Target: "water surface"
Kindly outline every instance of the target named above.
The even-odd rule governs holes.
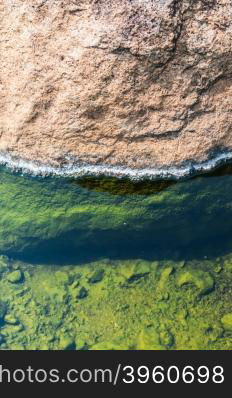
[[[230,252],[231,244],[231,205],[232,183],[231,166],[226,166],[205,176],[201,176],[183,181],[174,181],[166,180],[133,182],[127,179],[95,178],[74,179],[54,177],[44,178],[14,175],[2,169],[0,173],[0,249],[3,253],[26,261],[48,263],[79,263],[88,259],[92,261],[105,257],[113,259],[126,258],[139,258],[150,259],[154,257],[162,259],[179,259],[212,257]]]
[[[36,177],[11,173],[5,168],[0,169],[0,299],[1,349],[59,349],[112,349],[147,349],[180,349],[189,348],[232,349],[232,291],[232,241],[231,237],[232,217],[232,167],[227,165],[208,174],[180,181],[164,180],[133,182],[126,179],[84,177],[86,178]],[[22,276],[12,282],[11,275],[16,271]],[[17,321],[8,323],[6,315],[13,316]]]

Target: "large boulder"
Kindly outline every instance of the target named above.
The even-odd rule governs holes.
[[[232,146],[231,127],[232,123],[231,84],[232,56],[232,6],[230,0],[19,0],[2,0],[0,7],[0,48],[1,52],[0,67],[0,146],[2,163],[7,154],[14,158],[50,165],[55,167],[70,163],[85,166],[85,171],[91,165],[104,166],[91,171],[107,170],[115,174],[119,173],[118,166],[124,167],[123,174],[129,174],[147,168],[143,173],[148,174],[159,168],[177,166],[205,161],[223,153],[228,153]],[[34,166],[28,163],[29,169]]]

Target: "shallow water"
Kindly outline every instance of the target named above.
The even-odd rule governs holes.
[[[161,259],[188,259],[212,257],[230,252],[231,242],[231,187],[232,177],[228,165],[207,175],[180,182],[170,180],[133,182],[125,179],[102,178],[98,179],[94,178],[74,179],[54,177],[42,178],[11,174],[2,168],[0,176],[1,207],[0,212],[0,249],[2,253],[25,261],[58,264],[81,263],[87,260],[92,261],[107,257],[113,259],[138,258],[151,259],[155,257]]]
[[[0,342],[2,348],[65,349],[129,348],[144,349],[148,348],[167,349],[202,348],[223,349],[232,348],[232,293],[231,289],[232,269],[232,177],[231,166],[227,165],[208,174],[182,181],[162,180],[133,182],[127,179],[85,177],[79,179],[55,177],[42,178],[11,173],[5,167],[0,170],[0,271],[0,317],[1,331]],[[19,277],[12,281],[10,275],[17,270]],[[15,318],[15,323],[6,321],[8,316]]]

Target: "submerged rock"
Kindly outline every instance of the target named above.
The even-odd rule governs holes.
[[[7,314],[6,316],[5,314],[4,321],[8,324],[13,325],[17,325],[19,322],[13,315],[9,314]]]
[[[228,331],[232,332],[232,313],[227,313],[229,314],[225,314],[221,319],[222,324],[225,330]]]
[[[20,270],[16,270],[11,272],[7,275],[7,280],[12,283],[14,284],[15,283],[20,283],[23,279],[23,274]]]
[[[75,344],[75,340],[70,336],[67,334],[65,334],[60,337],[59,345],[59,349],[62,350],[75,350],[76,346]]]
[[[78,300],[79,299],[83,299],[87,297],[88,296],[88,292],[86,288],[82,287],[81,287],[77,295]]]
[[[166,347],[170,347],[174,345],[175,340],[173,335],[167,330],[163,330],[159,333],[159,337],[161,345],[165,346]]]
[[[200,295],[202,295],[206,294],[210,292],[214,289],[214,280],[212,276],[207,272],[200,270],[194,270],[188,269],[190,270],[186,270],[179,272],[177,279],[177,285],[181,287],[182,286],[186,285],[191,284],[195,285],[198,290]]]
[[[0,130],[0,149],[3,155],[7,154],[38,163],[26,165],[32,170],[43,164],[61,166],[65,164],[90,165],[98,165],[94,172],[102,171],[98,164],[103,165],[103,172],[114,166],[112,173],[120,173],[118,166],[130,167],[122,172],[133,174],[133,170],[148,168],[149,170],[166,166],[180,166],[185,161],[198,162],[206,159],[219,148],[232,150],[231,84],[232,6],[230,1],[220,0],[177,1],[173,0],[116,0],[44,1],[38,0],[4,1],[0,9],[1,27],[1,78],[0,105],[1,109]]]
[[[89,278],[89,282],[90,284],[94,284],[102,281],[104,276],[104,270],[99,270],[95,271],[93,275]]]

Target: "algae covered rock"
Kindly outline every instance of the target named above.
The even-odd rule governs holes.
[[[10,283],[14,283],[13,284],[22,282],[23,278],[23,274],[20,270],[16,270],[11,272],[7,275],[7,279]]]
[[[8,315],[5,315],[4,320],[7,324],[13,325],[17,325],[18,323],[17,317],[16,319],[13,315],[9,314],[6,314]]]
[[[166,330],[162,330],[159,334],[160,344],[166,347],[172,347],[174,344],[175,340],[173,335],[170,331]]]
[[[225,330],[230,331],[232,332],[232,313],[227,313],[229,314],[225,314],[221,319],[222,324]]]
[[[67,334],[65,334],[60,337],[59,345],[59,349],[64,350],[75,350],[75,341],[72,337]]]
[[[190,270],[184,270],[180,272],[179,273],[177,279],[177,285],[180,287],[186,285],[191,284],[195,285],[198,290],[199,294],[202,295],[206,294],[213,290],[214,286],[214,280],[211,275],[207,272],[200,270],[194,270],[188,269]]]

